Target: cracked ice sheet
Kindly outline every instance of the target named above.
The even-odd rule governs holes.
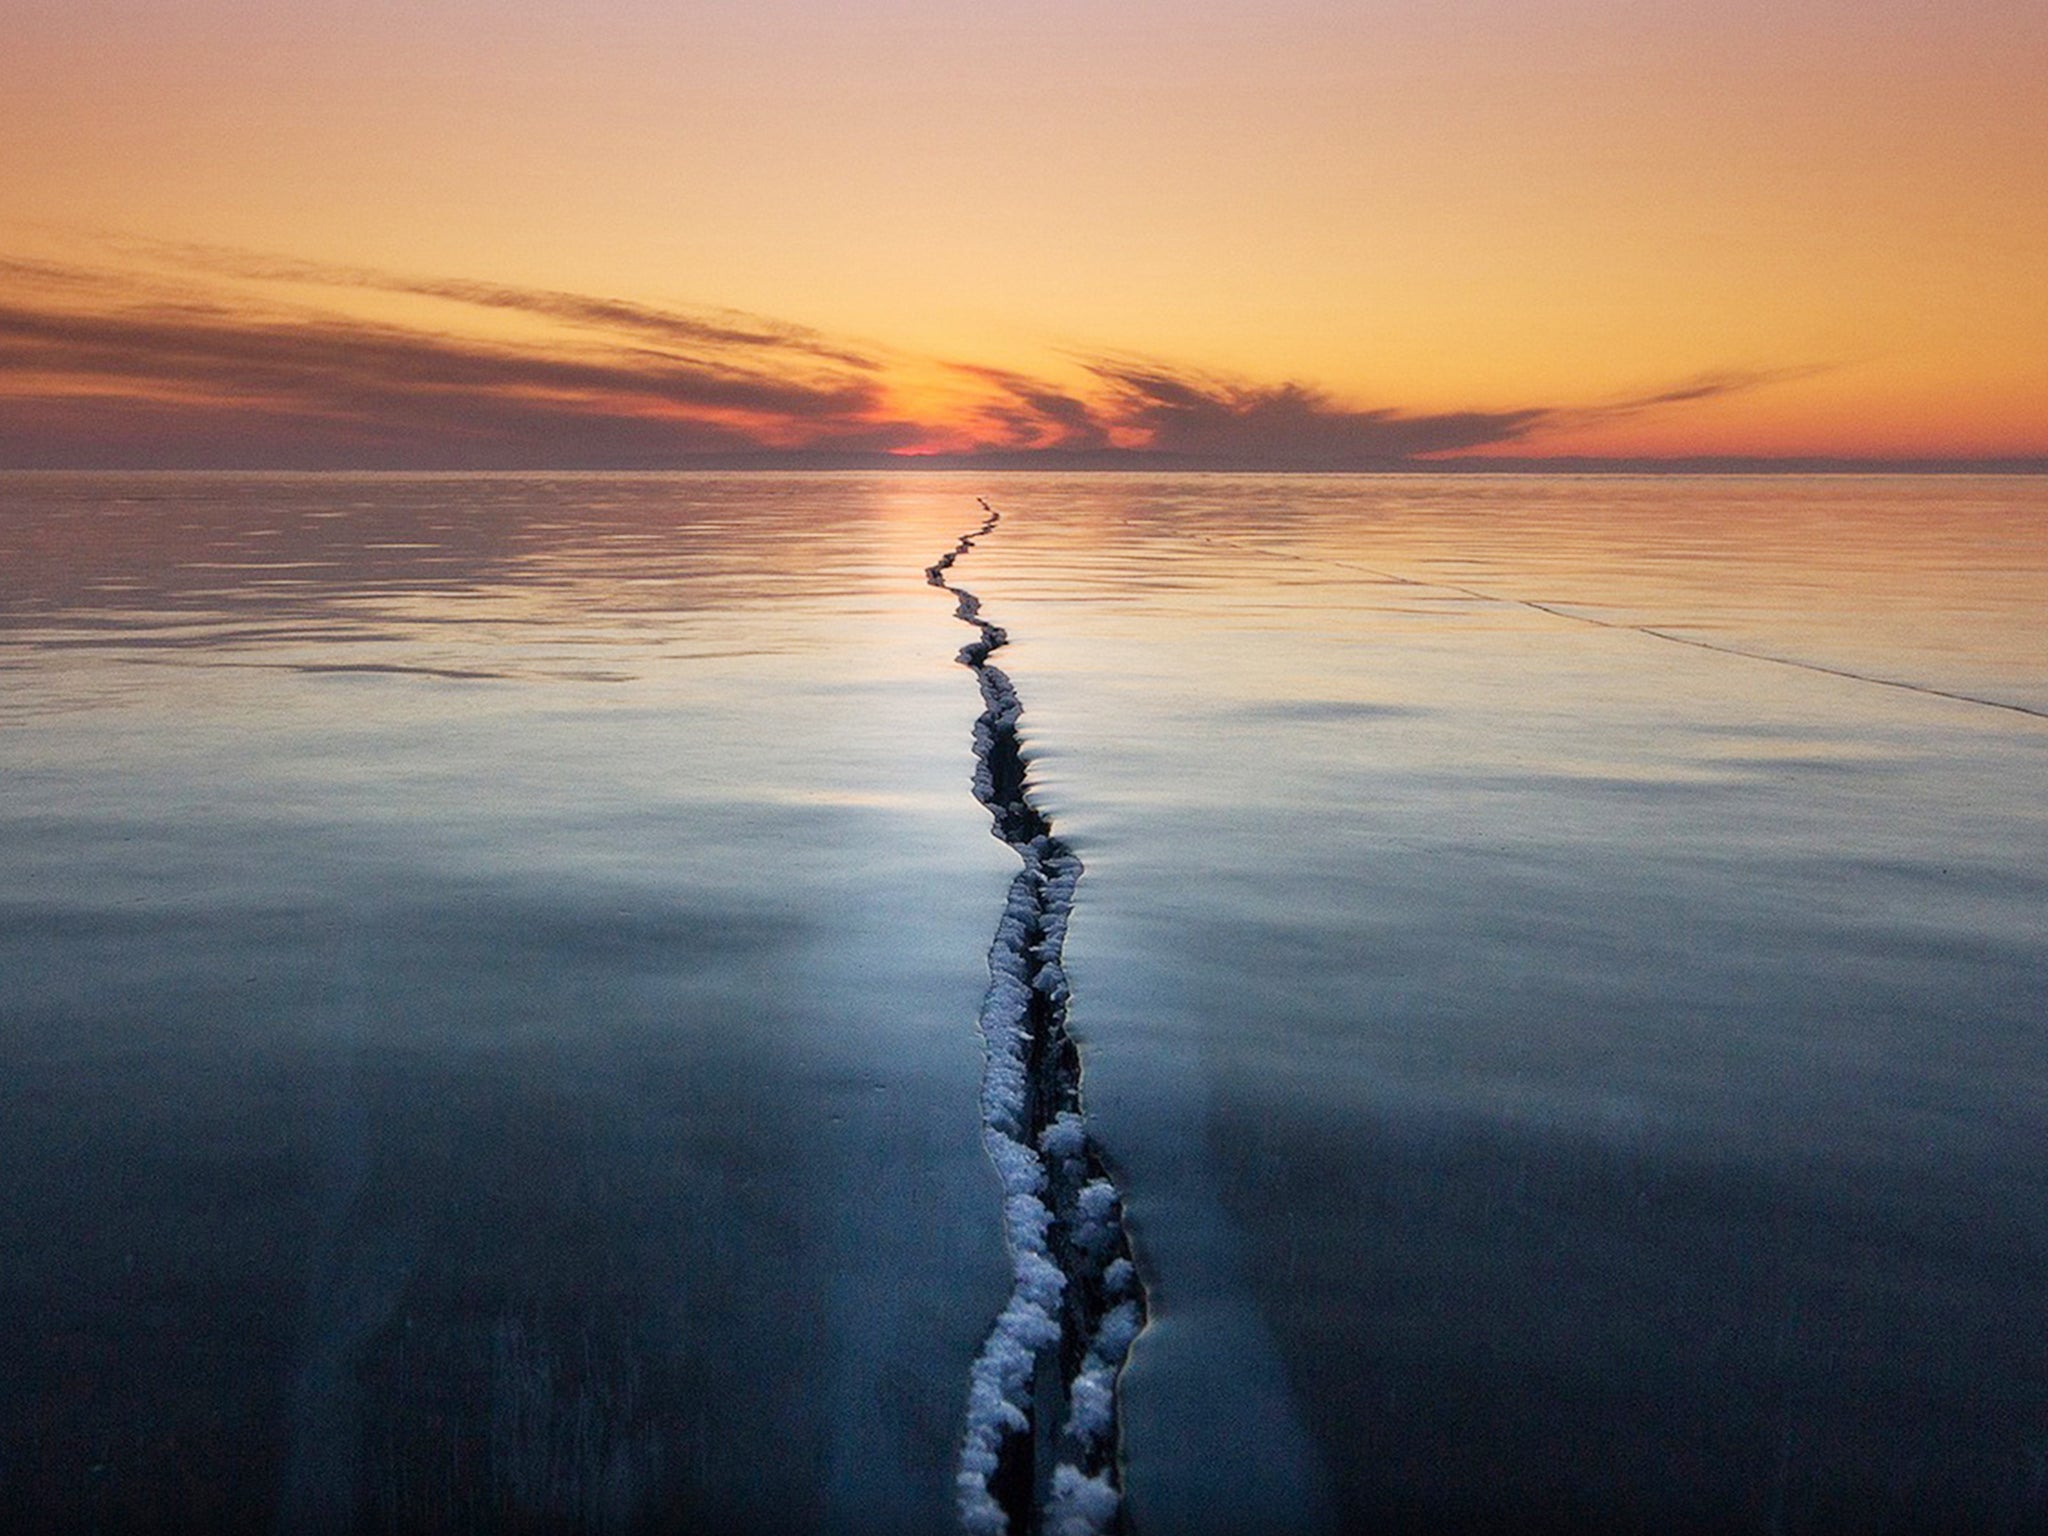
[[[1165,477],[1005,484],[1006,544],[988,547],[975,590],[1009,627],[1041,803],[1090,866],[1068,951],[1093,1124],[1114,1149],[1155,1311],[1125,1379],[1126,1496],[1140,1529],[1290,1531],[1316,1526],[1592,1530],[1811,1523],[1840,1508],[1875,1526],[1909,1506],[1927,1524],[2025,1525],[2039,1513],[2038,1402],[2038,1312],[2048,1243],[2041,998],[2048,995],[2048,789],[2037,721],[1690,647],[1372,573],[1382,566],[1669,623],[1873,674],[1936,677],[1959,692],[2035,698],[2048,590],[2048,482],[1685,482]],[[1832,603],[1893,585],[1902,544],[1934,645]]]

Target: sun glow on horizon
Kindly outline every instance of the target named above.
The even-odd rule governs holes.
[[[238,433],[257,455],[335,457],[502,451],[513,462],[638,462],[757,449],[882,455],[1125,451],[1307,463],[1462,455],[2048,455],[2048,203],[2047,10],[2020,0],[1970,0],[1936,11],[1908,0],[1728,0],[1618,12],[1572,0],[1480,0],[1463,8],[1140,0],[1111,16],[1058,0],[1022,20],[942,0],[902,0],[858,17],[811,0],[583,15],[541,0],[366,17],[331,0],[256,15],[226,34],[203,0],[155,0],[131,11],[30,2],[13,36],[19,89],[0,102],[0,130],[20,151],[0,174],[0,464],[121,456],[120,400],[153,423],[131,451],[184,434],[198,458],[229,451],[237,426],[202,401],[260,402]]]

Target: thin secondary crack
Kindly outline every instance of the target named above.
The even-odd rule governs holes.
[[[1682,635],[1658,627],[1600,618],[1541,601],[1484,591],[1453,582],[1418,578],[1342,560],[1323,558],[1204,534],[1203,542],[1223,544],[1255,553],[1355,571],[1395,584],[1451,592],[1486,602],[1518,606],[1567,621],[1634,634],[1703,651],[2047,720],[2048,710],[2016,702],[1941,688],[1933,685],[1868,673]]]
[[[957,656],[976,676],[985,707],[974,726],[974,794],[991,813],[994,833],[1021,858],[989,954],[990,985],[979,1016],[986,1052],[981,1099],[984,1144],[1003,1186],[1005,1236],[1013,1261],[1013,1290],[972,1367],[957,1489],[961,1522],[973,1536],[1105,1536],[1124,1527],[1116,1390],[1118,1375],[1145,1320],[1145,1296],[1134,1266],[1119,1193],[1082,1114],[1079,1053],[1067,1029],[1068,987],[1062,948],[1082,863],[1032,801],[1017,729],[1022,705],[1011,679],[988,658],[1009,639],[1003,629],[982,617],[978,597],[947,579],[954,562],[998,526],[1000,515],[980,500],[986,519],[927,570],[928,582],[955,597],[957,617],[979,633]]]

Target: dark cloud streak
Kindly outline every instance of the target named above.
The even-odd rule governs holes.
[[[1052,384],[1012,371],[975,364],[953,363],[951,369],[999,392],[996,399],[979,406],[978,417],[999,429],[993,446],[1005,449],[1051,449],[1089,451],[1105,448],[1109,443],[1108,425],[1098,415],[1095,406]]]
[[[1372,467],[1426,456],[1515,441],[1553,418],[1555,411],[1540,407],[1496,412],[1406,413],[1391,409],[1354,409],[1337,404],[1321,391],[1296,383],[1267,386],[1234,385],[1173,372],[1157,364],[1099,359],[1087,365],[1111,389],[1113,425],[1145,434],[1148,448],[1157,453],[1211,459],[1249,467],[1332,468]]]
[[[1613,417],[1669,405],[1694,403],[1747,392],[1761,387],[1815,377],[1834,371],[1828,364],[1772,369],[1729,370],[1701,375],[1654,392],[1587,409],[1583,414],[1593,417]]]
[[[652,354],[637,365],[544,355],[339,320],[298,323],[247,322],[225,313],[188,310],[121,315],[53,314],[0,304],[0,367],[67,369],[104,378],[217,386],[313,398],[362,382],[410,393],[467,390],[484,397],[509,390],[539,390],[828,421],[874,408],[877,393],[866,381],[823,386],[682,363]]]
[[[122,247],[186,270],[236,278],[423,297],[554,320],[611,333],[636,332],[677,345],[803,354],[842,367],[871,371],[880,366],[873,357],[828,340],[813,329],[727,311],[690,312],[617,299],[474,280],[412,276],[364,266],[316,262],[221,247],[130,239],[119,243]]]
[[[960,466],[1335,470],[1422,467],[1517,446],[1540,432],[1695,404],[1818,372],[1814,369],[1723,371],[1603,404],[1430,412],[1351,406],[1304,382],[1264,384],[1219,378],[1141,357],[1094,353],[1071,358],[1091,384],[1078,389],[1020,372],[958,361],[943,366],[971,386],[941,420],[905,421],[892,407],[885,356],[798,327],[727,311],[688,311],[565,292],[271,257],[223,248],[130,240],[112,243],[156,266],[121,272],[0,256],[0,464],[178,463],[600,468],[681,465],[709,458],[792,464],[888,463],[897,451]],[[559,339],[496,340],[429,327],[353,318],[334,307],[289,307],[270,284],[417,297],[556,323]],[[933,441],[959,445],[933,457]]]
[[[514,344],[356,319],[330,311],[251,308],[217,292],[51,263],[0,258],[0,464],[79,463],[335,464],[657,466],[709,454],[758,454],[775,445],[826,446],[841,451],[884,451],[910,441],[916,429],[886,419],[882,389],[866,359],[838,361],[832,348],[790,342],[779,332],[717,328],[595,299],[577,308],[574,295],[541,296],[600,334],[566,344]],[[509,304],[543,313],[526,291],[480,287]],[[660,345],[688,334],[693,356]]]

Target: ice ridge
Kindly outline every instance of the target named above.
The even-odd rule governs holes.
[[[990,983],[979,1014],[986,1055],[981,1099],[984,1144],[1002,1186],[1004,1235],[1012,1258],[1013,1288],[971,1369],[956,1491],[962,1524],[972,1536],[1108,1536],[1124,1528],[1116,1391],[1119,1375],[1146,1317],[1144,1292],[1133,1262],[1119,1192],[1088,1129],[1081,1101],[1079,1053],[1067,1029],[1068,986],[1062,948],[1083,864],[1031,800],[1017,726],[1023,709],[1013,681],[989,660],[1009,636],[982,615],[978,597],[949,580],[952,566],[1000,523],[1000,514],[980,500],[985,520],[926,570],[928,582],[953,596],[956,616],[978,632],[956,658],[976,674],[984,707],[974,726],[974,795],[991,813],[994,833],[1017,853],[1022,865],[1009,887],[989,953]]]

